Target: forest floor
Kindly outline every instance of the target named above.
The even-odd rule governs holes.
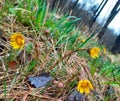
[[[0,1],[0,100],[7,101],[120,101],[120,69],[119,56],[115,56],[106,49],[105,46],[101,45],[96,41],[96,37],[95,33],[90,34],[87,26],[79,28],[74,25],[80,21],[78,17],[62,15],[60,17],[55,15],[60,13],[49,11],[49,6],[46,6],[46,3],[38,0],[39,4],[35,0],[31,1],[33,5],[29,4],[27,0],[23,2],[22,0],[18,0],[17,2],[12,2],[8,1],[4,2]],[[93,87],[89,94],[83,94],[76,89],[80,80],[89,80]],[[18,35],[19,32],[20,38],[23,38],[24,44],[20,49],[16,49],[11,43],[11,36],[15,34]],[[99,54],[94,58],[90,50],[96,47],[100,49]],[[19,43],[20,39],[18,41],[16,37],[15,41],[15,45]]]

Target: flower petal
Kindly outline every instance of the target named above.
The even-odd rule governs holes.
[[[86,87],[85,89],[85,93],[88,94],[89,94],[90,90],[89,87]]]
[[[79,90],[82,95],[84,92],[85,92],[83,87],[79,87],[81,88]]]

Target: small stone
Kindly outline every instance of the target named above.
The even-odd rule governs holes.
[[[61,88],[65,87],[64,86],[64,84],[62,83],[58,83],[58,87]]]

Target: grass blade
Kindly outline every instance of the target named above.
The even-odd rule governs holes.
[[[46,2],[45,0],[42,6],[42,0],[40,3],[40,0],[38,0],[38,10],[36,14],[36,26],[38,30],[40,25],[41,27],[43,24],[44,19],[46,14]]]

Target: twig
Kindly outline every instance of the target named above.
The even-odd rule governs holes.
[[[88,50],[84,48],[85,49],[79,49],[71,51],[63,56],[64,57],[60,58],[54,63],[53,64],[50,68],[50,69],[54,68],[57,64],[60,64],[58,63],[62,61],[68,56],[70,56],[75,52],[83,50]]]

